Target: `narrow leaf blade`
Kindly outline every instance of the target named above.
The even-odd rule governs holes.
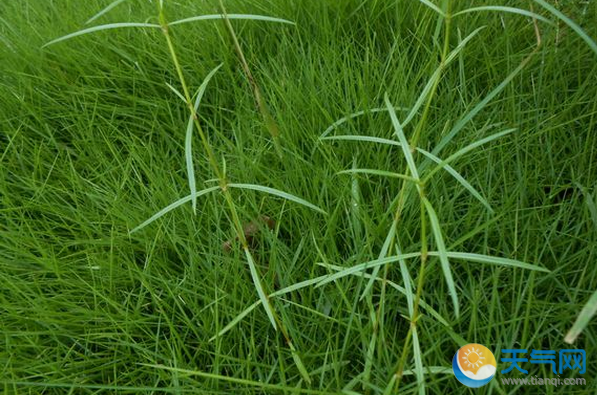
[[[313,204],[303,199],[289,193],[272,188],[254,184],[250,184],[230,183],[227,187],[244,189],[253,190],[266,193],[283,198],[296,203],[312,209],[323,214],[327,215],[327,212]]]
[[[222,14],[212,14],[208,15],[201,15],[182,19],[174,21],[169,23],[169,26],[172,26],[187,23],[198,21],[209,20],[216,20],[223,19],[226,17],[229,19],[238,19],[243,20],[262,21],[280,23],[289,24],[294,25],[295,23],[291,21],[285,19],[261,15],[243,14],[227,14],[226,16]]]
[[[456,317],[459,317],[459,307],[458,296],[452,274],[447,252],[444,241],[443,236],[437,215],[431,203],[425,198],[422,199],[429,217],[436,244],[441,265],[448,288],[448,290],[452,300]]]
[[[147,23],[124,22],[126,23],[115,23],[107,24],[96,26],[90,28],[84,29],[78,31],[58,38],[50,41],[43,45],[42,48],[55,44],[59,42],[83,35],[95,32],[114,29],[123,28],[139,27],[156,28],[160,28],[160,25]]]
[[[182,205],[187,202],[191,201],[194,197],[198,197],[214,191],[220,189],[220,186],[215,186],[200,191],[193,195],[189,195],[185,197],[180,199],[169,205],[152,216],[150,218],[131,230],[128,234],[131,234],[145,227],[151,223],[158,219],[167,213]]]

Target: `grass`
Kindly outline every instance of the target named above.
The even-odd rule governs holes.
[[[27,0],[0,4],[0,293],[0,393],[70,393],[258,393],[353,394],[470,392],[452,377],[451,360],[459,346],[477,341],[494,351],[499,366],[501,348],[552,349],[583,348],[588,354],[587,387],[543,387],[547,393],[587,393],[595,383],[596,312],[597,199],[597,85],[597,7],[592,2],[549,4],[541,0],[509,3],[365,1],[225,1],[226,18],[220,1],[165,3],[163,16],[154,3],[137,1],[42,2]],[[276,220],[271,233],[264,225],[250,245],[241,228],[263,214]],[[486,393],[536,392],[536,388],[503,385],[498,378],[479,391]],[[549,365],[528,365],[531,376],[552,377]],[[239,244],[228,254],[221,246],[236,237]]]

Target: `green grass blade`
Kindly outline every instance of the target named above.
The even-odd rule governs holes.
[[[284,295],[291,292],[296,291],[300,289],[305,288],[309,286],[318,284],[321,281],[329,277],[328,275],[323,275],[317,277],[299,282],[274,292],[270,295],[271,297]]]
[[[367,278],[373,281],[386,281],[388,285],[396,290],[403,295],[408,298],[408,292],[405,288],[390,280],[385,280],[376,276],[372,274],[355,272],[350,275]],[[446,327],[450,328],[451,326],[434,308],[422,300],[419,301],[421,309],[426,310],[428,314],[437,320],[438,322]],[[338,272],[345,270],[345,268],[339,266],[326,263],[320,263],[319,261],[318,265]],[[312,284],[316,283],[328,277],[327,275],[323,276],[319,276],[317,281],[310,283]],[[396,261],[400,262],[405,260],[397,258]],[[273,296],[278,293],[275,293],[270,296]],[[378,268],[381,266],[377,266],[374,268]],[[413,294],[411,288],[411,294],[415,295]]]
[[[431,366],[423,368],[424,375],[425,374],[429,375],[434,374],[442,374],[453,375],[454,373],[453,369],[450,365],[450,367],[436,366]],[[404,370],[403,372],[403,376],[412,375],[416,374],[415,371],[411,370]]]
[[[407,300],[407,304],[411,321],[415,319],[414,314],[414,300],[415,298],[412,286],[412,280],[408,268],[404,259],[400,259],[399,262],[402,279],[403,279],[405,294]],[[398,254],[400,254],[402,250],[398,249]]]
[[[433,73],[426,84],[414,105],[409,112],[407,116],[404,121],[403,126],[407,126],[415,116],[420,108],[424,103],[427,98],[433,87],[441,77],[442,72],[442,68],[440,64]]]
[[[442,161],[433,169],[428,173],[424,179],[423,183],[428,182],[431,177],[437,172],[442,169],[445,165],[452,162],[460,157],[477,148],[487,143],[500,138],[517,130],[516,128],[512,128],[494,134],[477,141],[459,150],[455,153],[451,155],[446,159]]]
[[[595,41],[578,25],[573,21],[551,5],[543,0],[533,0],[565,23],[577,33],[587,44],[597,55],[597,45]]]
[[[370,113],[374,113],[378,112],[387,111],[387,108],[371,108],[373,109],[364,110],[353,113],[339,119],[333,123],[321,134],[319,138],[322,139],[326,138],[326,136],[339,126],[354,118]]]
[[[230,183],[227,187],[253,190],[269,194],[280,197],[307,207],[312,209],[323,214],[327,215],[327,213],[322,209],[307,201],[289,193],[272,188],[258,185],[254,184],[250,184]]]
[[[379,255],[377,259],[382,259],[386,258],[389,252],[390,246],[395,236],[397,228],[397,221],[392,221],[391,227],[387,235]],[[378,274],[381,267],[377,265],[374,269],[370,279],[363,292],[360,298],[361,301],[365,296],[369,294],[371,290],[376,279],[378,279]]]
[[[459,43],[457,47],[448,54],[444,64],[440,64],[429,79],[411,110],[410,111],[403,123],[403,127],[409,124],[425,101],[435,85],[441,77],[443,70],[457,57],[460,52],[473,37],[485,27],[480,27],[475,30]]]
[[[475,12],[490,11],[494,11],[510,13],[516,14],[533,18],[554,26],[554,23],[548,19],[543,17],[542,16],[530,11],[518,8],[503,6],[481,6],[479,7],[474,7],[470,8],[457,12],[452,15],[454,17],[465,14]]]
[[[419,395],[425,395],[425,376],[423,367],[422,356],[420,345],[418,337],[417,326],[412,326],[412,338],[413,354],[415,366],[415,369],[414,369],[417,381]]]
[[[448,66],[459,54],[462,50],[467,44],[470,41],[482,30],[486,27],[485,26],[481,26],[475,30],[467,36],[457,45],[455,49],[450,52],[446,58],[444,66]]]
[[[252,311],[260,304],[262,303],[260,299],[245,309],[215,335],[208,340],[210,342],[214,341],[217,338],[223,335],[235,327],[239,323]]]
[[[410,171],[414,179],[418,181],[419,177],[417,169],[408,142],[404,133],[402,127],[390,102],[386,93],[384,99],[387,108],[396,134],[401,144],[401,147],[406,160]]]
[[[535,271],[550,273],[550,270],[544,268],[539,266],[526,263],[521,261],[505,258],[490,256],[481,254],[458,252],[447,252],[447,257],[451,259],[460,259],[473,262],[490,264],[494,265],[511,267]],[[431,256],[440,256],[440,253],[436,251],[432,251],[427,254]]]
[[[414,182],[419,182],[412,177],[403,174],[387,171],[375,169],[349,169],[351,170],[346,170],[335,173],[339,175],[342,174],[368,174],[380,176],[385,177],[398,178]]]
[[[177,96],[186,104],[186,100],[182,93],[177,89],[175,87],[168,83],[166,83],[167,87]]]
[[[257,271],[256,265],[250,252],[247,248],[243,248],[248,262],[251,274],[252,279],[259,296],[261,304],[262,304],[271,323],[274,329],[277,330],[277,326],[275,317],[275,313],[267,295],[262,285],[261,280]]]
[[[298,369],[302,377],[306,382],[309,386],[312,382],[312,381],[307,370],[298,353],[292,342],[293,341],[288,340],[288,346],[291,352],[292,357],[294,362]]]
[[[442,168],[451,175],[474,197],[479,200],[493,215],[494,211],[486,199],[467,181],[453,168],[446,164]],[[353,135],[341,135],[339,136],[333,136],[325,137],[321,140],[360,141],[378,143],[397,146],[401,146],[401,143],[394,140],[387,139],[369,136]],[[415,149],[432,161],[438,164],[442,163],[441,159],[426,150],[419,148]]]
[[[117,6],[127,0],[115,0],[99,12],[89,19],[87,21],[85,24],[89,24],[104,15]]]
[[[194,197],[198,197],[217,190],[221,188],[219,186],[215,186],[199,191],[193,195],[189,195],[174,202],[163,209],[159,211],[147,220],[130,231],[129,234],[131,234],[145,227],[151,223],[158,219],[167,213],[173,210],[187,202],[191,201]]]
[[[591,320],[597,312],[597,292],[596,290],[582,309],[580,313],[572,327],[566,335],[564,341],[570,344],[574,343],[578,337],[582,332],[589,324]]]
[[[595,229],[597,229],[597,206],[594,199],[588,190],[583,186],[579,184],[577,184],[577,185],[585,197],[585,203],[589,212],[589,213],[594,225],[595,225]]]
[[[227,14],[227,19],[238,19],[243,20],[262,21],[279,23],[290,24],[294,25],[295,23],[291,21],[284,19],[273,17],[261,15],[243,14]],[[217,20],[224,19],[224,14],[212,14],[210,15],[203,15],[191,17],[173,21],[167,25],[171,26],[198,21],[209,20]]]
[[[356,273],[360,274],[364,270],[384,265],[388,263],[399,261],[401,259],[408,259],[420,256],[422,254],[419,252],[410,253],[397,255],[375,260],[370,261],[350,267],[338,272],[331,275],[326,276],[321,280],[316,282],[316,287],[320,287],[331,282],[335,281],[339,279]]]
[[[419,2],[420,2],[428,7],[440,15],[440,16],[445,17],[445,15],[443,11],[429,0],[419,0]]]
[[[447,164],[443,164],[442,168],[447,172],[454,178],[474,197],[486,207],[488,211],[493,215],[494,211],[489,203],[464,177],[453,168]],[[416,149],[429,159],[434,162],[440,165],[443,161],[441,159],[429,152],[421,149]]]
[[[338,136],[320,137],[321,140],[330,140],[353,141],[359,141],[372,142],[384,144],[397,146],[401,146],[401,144],[394,140],[376,137],[371,136],[355,135],[340,135]]]
[[[448,257],[447,249],[446,249],[439,221],[436,213],[433,207],[426,197],[422,199],[429,217],[437,248],[440,261],[450,296],[453,304],[456,317],[459,318],[459,307],[458,296],[452,274]],[[429,255],[433,255],[430,252]]]
[[[521,72],[531,58],[532,57],[528,57],[513,71],[495,88],[469,112],[456,123],[448,134],[443,138],[439,142],[432,152],[436,156],[464,127],[469,122],[496,96]]]
[[[194,104],[194,113],[190,115],[186,130],[185,143],[185,158],[190,191],[191,196],[193,196],[192,203],[193,212],[196,214],[197,198],[195,195],[196,191],[196,184],[194,168],[192,157],[192,135],[195,118],[197,115],[198,108],[208,84],[217,71],[222,67],[223,63],[214,68],[206,77],[198,89]]]
[[[209,372],[204,372],[197,370],[192,370],[170,367],[164,365],[148,364],[139,364],[154,369],[159,369],[172,372],[177,372],[186,377],[196,376],[211,380],[215,380],[218,382],[227,382],[235,384],[234,388],[237,390],[232,393],[240,393],[245,391],[239,391],[238,386],[254,387],[260,389],[260,393],[281,394],[295,394],[324,395],[323,391],[290,386],[279,384],[272,384],[261,381],[244,379],[230,376],[228,375],[222,375]]]
[[[42,46],[42,48],[76,37],[87,34],[100,31],[123,28],[139,27],[156,28],[161,28],[161,26],[156,24],[146,23],[125,22],[123,23],[114,23],[96,26],[78,31],[58,38],[50,41]]]

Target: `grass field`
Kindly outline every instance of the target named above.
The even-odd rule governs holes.
[[[170,2],[128,1],[23,0],[0,3],[0,392],[4,394],[226,394],[297,394],[596,393],[597,320],[589,320],[597,302],[597,205],[597,1],[526,2],[349,0],[226,1],[226,20],[217,0]],[[529,373],[500,374],[501,349],[585,349],[587,370],[554,375],[549,364],[523,364]],[[466,343],[480,343],[492,350],[498,362],[498,377],[478,391],[462,386],[452,374],[452,356]],[[586,377],[587,384],[573,387],[504,385],[499,377]],[[56,38],[94,26],[126,22],[148,24],[100,30],[43,46]],[[172,21],[208,14],[217,18],[162,26]],[[578,335],[572,345],[563,341],[577,320]],[[459,13],[472,7],[493,5],[517,8],[491,8]],[[241,17],[236,14],[263,15],[285,21]],[[203,84],[203,97],[195,108],[196,91]],[[159,211],[178,201],[176,209]]]

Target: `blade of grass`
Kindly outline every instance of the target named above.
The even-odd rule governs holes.
[[[191,201],[192,199],[220,189],[219,185],[196,192],[195,194],[187,196],[178,200],[159,211],[148,219],[130,231],[129,234],[136,232],[141,229],[158,219],[167,213],[173,210],[187,202]]]
[[[378,259],[382,259],[386,258],[389,252],[396,233],[397,227],[397,221],[392,221],[391,227],[385,240],[379,255],[378,254]],[[372,275],[363,292],[360,298],[361,301],[368,295],[372,288],[375,282],[378,278],[379,271],[381,266],[376,266],[373,271]]]
[[[526,65],[532,58],[534,52],[524,59],[518,67],[513,71],[495,88],[470,111],[463,116],[454,126],[451,130],[445,137],[441,139],[437,146],[433,149],[432,153],[436,155],[461,131],[466,124],[470,121],[497,95],[523,70]]]
[[[451,328],[451,325],[431,306],[422,300],[419,301],[419,306],[427,311],[429,315],[436,319],[439,323],[446,327]],[[403,287],[390,280],[386,280],[387,284],[408,298],[408,291]],[[384,281],[384,279],[378,277],[374,274],[361,273],[355,272],[357,273],[351,273],[351,275],[371,279],[374,281]],[[318,265],[326,268],[334,270],[338,272],[345,270],[345,268],[335,265],[328,264],[319,262]],[[328,276],[320,276],[320,278],[313,283],[317,283]],[[405,261],[402,259],[397,259],[398,262]],[[412,297],[412,287],[410,292]],[[380,266],[376,266],[377,269]]]
[[[436,245],[438,251],[437,256],[439,256],[442,269],[448,288],[449,293],[451,297],[456,317],[458,318],[460,313],[459,308],[458,296],[452,274],[447,252],[444,241],[443,236],[437,215],[433,207],[427,198],[423,197],[423,201],[427,213],[429,217]],[[428,254],[433,255],[430,251]]]
[[[301,205],[305,206],[323,214],[327,215],[327,212],[311,203],[294,195],[272,188],[254,184],[249,184],[231,183],[226,185],[231,188],[236,188],[252,190],[262,192],[283,198]]]
[[[193,196],[192,203],[193,212],[196,214],[197,197],[195,196],[196,190],[196,184],[194,168],[192,156],[192,135],[195,119],[198,115],[198,108],[208,84],[217,71],[222,67],[223,63],[214,68],[206,77],[198,89],[194,104],[194,110],[189,117],[189,120],[187,126],[185,140],[185,158],[190,191],[191,196]],[[186,102],[186,99],[180,94],[181,98]]]
[[[217,338],[223,335],[235,327],[239,323],[252,311],[258,306],[262,303],[261,300],[258,300],[245,309],[239,314],[223,328],[215,335],[208,340],[210,342],[214,341]]]
[[[115,23],[100,25],[77,31],[50,41],[41,46],[42,48],[73,38],[95,32],[114,29],[123,28],[139,27],[148,28],[163,28],[158,24],[130,22],[123,22],[119,23]],[[263,21],[291,24],[295,23],[284,19],[259,15],[243,14],[229,14],[228,19],[237,19]],[[208,20],[219,20],[224,18],[224,16],[220,14],[216,14],[212,15],[203,15],[174,21],[169,23],[168,26],[171,26],[195,21]]]
[[[479,140],[459,150],[444,160],[443,160],[433,169],[426,175],[422,182],[427,183],[435,173],[442,169],[445,165],[452,162],[458,158],[475,149],[487,143],[500,138],[517,130],[516,128],[512,128],[494,134]]]
[[[222,0],[218,1],[222,12],[224,16],[224,23],[232,39],[234,47],[240,62],[243,70],[251,88],[257,108],[260,113],[271,136],[277,153],[280,158],[283,158],[283,152],[279,138],[280,134],[278,125],[271,114],[263,96],[260,87],[251,70],[245,56],[235,31],[228,17]]]
[[[164,365],[146,364],[143,363],[139,365],[151,367],[155,369],[161,369],[169,371],[176,371],[185,376],[200,376],[198,377],[213,379],[225,382],[236,383],[234,384],[258,388],[269,393],[292,393],[303,394],[322,395],[322,391],[302,388],[297,388],[279,384],[271,384],[263,382],[239,378],[194,370],[190,370],[170,367]]]
[[[451,259],[460,259],[473,262],[518,268],[528,270],[550,273],[551,271],[542,267],[511,259],[492,256],[480,254],[460,252],[453,252],[447,251],[446,256]],[[433,251],[428,253],[431,256],[440,256],[440,252]]]
[[[321,134],[319,138],[323,139],[330,133],[339,126],[354,118],[370,113],[374,113],[378,112],[387,111],[387,108],[375,108],[356,112],[339,119],[333,123]]]
[[[412,330],[413,354],[415,366],[414,370],[417,381],[418,387],[418,391],[420,395],[425,395],[425,376],[423,368],[422,355],[419,341],[418,336],[418,331],[415,325]],[[401,375],[404,375],[403,371]]]
[[[41,46],[42,48],[76,37],[87,34],[100,31],[123,28],[139,27],[150,28],[161,28],[161,26],[157,24],[147,23],[125,22],[121,23],[115,23],[100,25],[85,29],[80,30],[75,32],[58,38],[50,41]]]
[[[329,283],[337,280],[344,277],[357,273],[361,274],[362,271],[368,269],[373,268],[397,261],[401,259],[408,259],[420,256],[422,254],[419,252],[396,255],[380,259],[373,260],[344,269],[341,271],[327,276],[323,279],[316,282],[316,287],[320,287]]]
[[[428,0],[419,0],[419,2],[420,2],[428,7],[440,15],[440,16],[445,18],[446,15],[444,13],[441,9],[434,4]]]
[[[415,164],[409,144],[404,133],[401,125],[392,106],[386,93],[384,96],[384,100],[390,116],[395,132],[398,137],[401,147],[409,168],[410,172],[415,180],[419,182],[419,177],[416,164]]]
[[[592,50],[594,52],[597,54],[597,45],[593,39],[577,24],[561,12],[554,7],[543,0],[532,0],[540,5],[545,9],[561,20],[565,23],[577,33],[587,44]]]
[[[262,21],[295,25],[295,22],[290,21],[285,19],[261,15],[243,14],[227,14],[228,19],[250,20],[255,21]],[[214,14],[212,15],[203,15],[191,17],[173,21],[167,25],[171,26],[198,21],[209,20],[217,20],[224,19],[224,14]]]
[[[457,47],[448,54],[444,62],[440,63],[428,81],[420,95],[404,121],[403,126],[407,126],[417,113],[419,109],[425,102],[432,91],[436,88],[443,71],[458,55],[470,40],[480,32],[485,27],[480,27],[475,30],[459,43]]]
[[[542,16],[530,11],[518,8],[503,6],[482,6],[476,7],[469,8],[455,13],[451,16],[455,17],[469,13],[487,11],[494,11],[510,13],[526,16],[536,19],[551,25],[554,25],[554,23],[548,19]]]
[[[127,0],[115,0],[99,12],[85,22],[85,24],[89,24],[104,15],[117,6]]]
[[[273,327],[275,331],[278,329],[274,312],[268,297],[264,289],[254,261],[252,255],[248,249],[249,248],[244,247],[243,249],[249,265],[251,275],[254,285],[257,290],[260,300]]]
[[[170,90],[178,96],[182,101],[186,103],[186,99],[185,99],[183,94],[177,89],[175,87],[168,83],[166,83],[166,84]]]
[[[414,182],[419,182],[412,177],[407,176],[403,174],[396,173],[382,170],[372,169],[351,169],[342,171],[336,173],[337,175],[344,174],[368,174],[386,177],[398,178]]]
[[[582,332],[589,324],[591,320],[597,312],[597,292],[596,290],[582,309],[579,314],[575,322],[572,327],[566,335],[564,341],[570,344],[574,343],[578,337]]]

